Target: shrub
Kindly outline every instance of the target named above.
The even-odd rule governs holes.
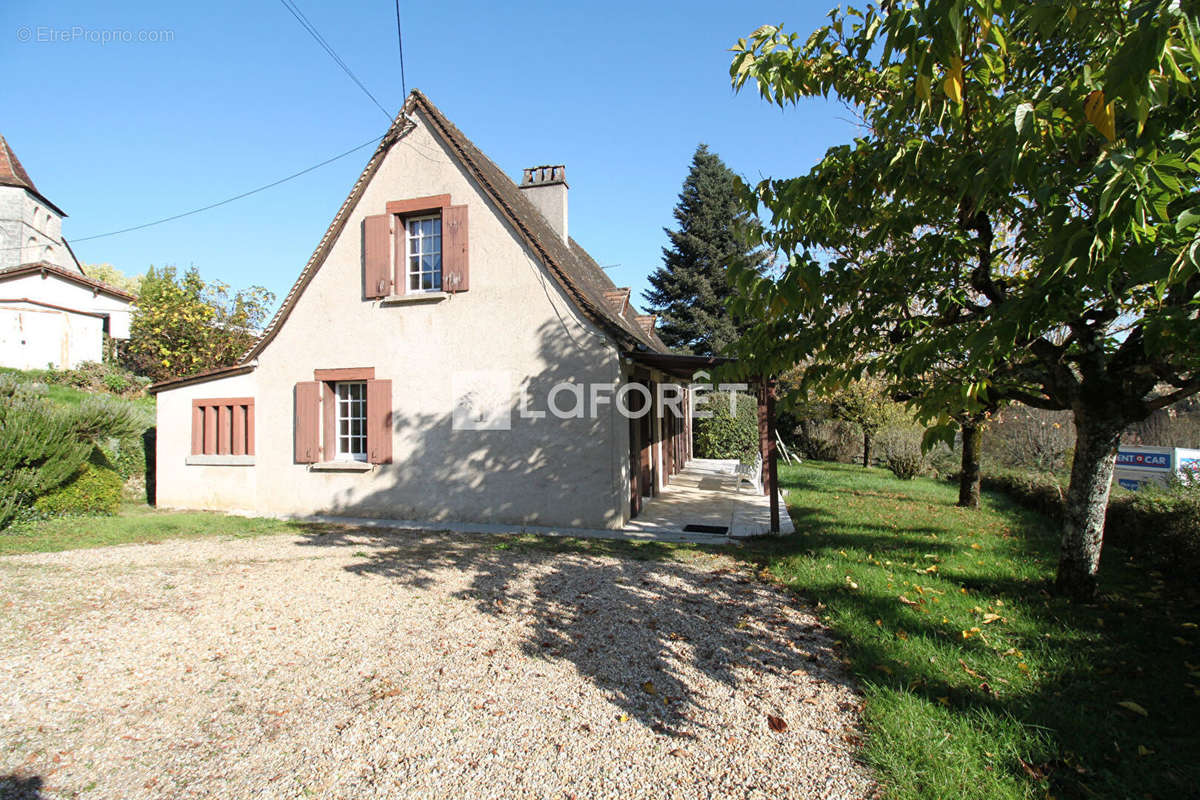
[[[700,408],[711,413],[711,417],[703,418],[697,417],[694,422],[696,455],[702,458],[735,459],[752,462],[758,452],[759,442],[757,403],[756,398],[742,394],[736,395],[736,415],[731,415],[727,394],[708,395]]]
[[[110,372],[104,376],[103,381],[106,388],[114,394],[122,394],[130,388],[130,383],[124,376],[116,372]]]
[[[134,477],[144,476],[146,470],[145,447],[140,434],[122,438],[111,438],[101,444],[104,455],[121,477],[127,480]]]
[[[853,424],[834,419],[816,420],[811,419],[800,422],[797,444],[804,458],[820,461],[850,461],[859,452],[862,443],[861,436]]]
[[[118,442],[135,440],[147,425],[144,415],[125,404],[103,397],[88,398],[75,408],[57,407],[47,399],[44,387],[20,383],[9,375],[0,375],[0,529],[6,527],[18,512],[75,477],[99,444],[114,440]]]
[[[927,471],[929,465],[926,456],[921,447],[922,432],[917,428],[894,427],[885,429],[880,434],[878,439],[883,465],[897,477],[903,480],[911,480]]]
[[[92,514],[115,514],[119,509],[124,481],[116,471],[103,463],[104,458],[95,458],[88,462],[67,482],[37,499],[33,504],[34,510],[43,516],[54,516]]]
[[[7,376],[0,376],[0,528],[5,527],[17,512],[40,496],[54,489],[71,478],[85,462],[91,447],[77,435],[71,413],[57,408],[40,392]]]

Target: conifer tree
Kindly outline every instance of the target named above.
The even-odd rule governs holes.
[[[643,294],[650,312],[659,315],[658,334],[668,346],[680,352],[707,355],[724,353],[738,337],[742,328],[731,314],[725,301],[732,295],[725,268],[735,259],[761,272],[768,256],[742,243],[736,231],[745,213],[740,204],[736,176],[706,144],[699,144],[674,212],[678,230],[665,229],[671,245],[663,249],[663,264],[648,278],[652,288]]]

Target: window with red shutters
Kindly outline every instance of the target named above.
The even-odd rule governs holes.
[[[387,202],[385,214],[367,216],[363,222],[363,296],[367,299],[399,298],[404,295],[455,293],[469,290],[468,206],[450,204],[450,194]]]
[[[195,456],[254,456],[254,398],[221,398],[195,399],[192,403],[192,439],[191,454]]]
[[[375,380],[373,367],[314,369],[314,381],[297,383],[295,387],[295,462],[315,465],[322,469],[333,469],[338,464],[360,462],[364,465],[392,463],[392,404],[390,380]]]

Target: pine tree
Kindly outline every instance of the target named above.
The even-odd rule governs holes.
[[[736,235],[737,224],[744,215],[735,187],[735,174],[704,144],[700,144],[695,152],[674,213],[679,230],[665,229],[671,245],[663,249],[663,264],[648,278],[652,288],[643,294],[651,313],[659,315],[658,334],[668,346],[680,352],[705,355],[722,354],[738,337],[742,328],[727,309],[726,301],[732,292],[726,277],[726,266],[737,257],[762,269],[767,261],[767,254],[749,249]]]

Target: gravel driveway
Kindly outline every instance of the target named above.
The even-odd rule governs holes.
[[[854,759],[858,700],[817,619],[777,589],[747,576],[726,558],[703,554],[671,562],[553,551],[496,538],[331,529],[321,535],[176,542],[0,558],[0,797],[171,798],[415,797],[428,798],[860,798],[872,793],[868,774]]]

